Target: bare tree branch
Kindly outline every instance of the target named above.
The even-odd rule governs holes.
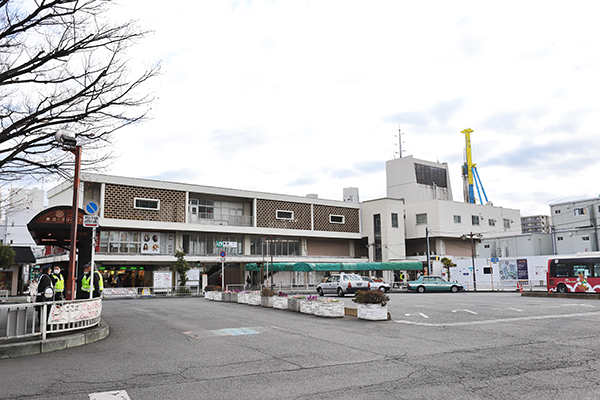
[[[0,0],[0,181],[12,181],[24,179],[38,179],[46,175],[70,176],[74,159],[53,139],[59,129],[72,130],[86,150],[84,165],[102,167],[111,156],[111,138],[120,128],[145,120],[153,97],[144,91],[144,84],[159,73],[159,64],[154,65],[132,78],[127,55],[128,49],[149,33],[139,29],[133,21],[122,24],[111,24],[106,19],[112,0]]]

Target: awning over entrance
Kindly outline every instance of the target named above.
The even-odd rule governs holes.
[[[69,206],[56,206],[44,210],[37,214],[27,225],[29,231],[36,244],[43,245],[57,246],[66,249],[70,249],[70,238],[72,218],[72,208]],[[79,209],[77,219],[78,228],[77,229],[77,242],[83,242],[89,247],[91,247],[91,239],[92,229],[83,226],[83,218],[84,214],[83,210]]]
[[[283,271],[355,271],[380,270],[423,270],[423,264],[418,261],[404,261],[402,262],[389,262],[341,263],[273,263],[265,263],[265,270],[267,264],[270,270],[274,272]],[[253,271],[258,271],[260,266],[256,263],[250,263],[246,265],[246,270]]]

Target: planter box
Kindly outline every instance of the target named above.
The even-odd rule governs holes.
[[[237,303],[238,301],[238,297],[239,293],[235,292],[229,294],[230,296],[229,301]]]
[[[240,292],[242,293],[238,293],[237,300],[238,303],[243,304],[248,304],[249,297],[249,293],[245,292]]]
[[[288,308],[288,304],[289,300],[288,297],[284,297],[276,296],[277,297],[273,297],[273,308],[285,310],[289,309]]]
[[[310,314],[314,314],[317,301],[311,300],[301,299],[300,302],[300,311],[301,313]]]
[[[212,291],[209,291],[205,292],[205,300],[212,300],[213,298],[213,296],[214,292]]]
[[[213,296],[212,300],[217,301],[222,301],[222,292],[215,292],[217,291],[213,292]]]
[[[273,305],[274,297],[272,296],[261,296],[261,306],[266,307],[271,307],[272,309]]]
[[[345,308],[344,303],[340,302],[327,302],[317,301],[317,303],[315,311],[315,315],[323,317],[343,317],[345,312]]]
[[[387,320],[387,305],[383,307],[379,304],[357,304],[357,317],[361,319],[370,320]]]
[[[223,292],[222,295],[222,301],[225,302],[230,302],[231,300],[230,301],[231,295],[231,293],[225,292]]]
[[[300,301],[305,299],[292,298],[288,298],[288,303],[287,301],[288,309],[288,310],[296,312],[300,312]]]
[[[259,294],[249,294],[248,297],[248,304],[251,305],[260,306],[261,304],[261,295]]]

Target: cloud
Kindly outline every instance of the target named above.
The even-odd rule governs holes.
[[[438,126],[446,123],[458,113],[464,106],[466,99],[462,98],[459,98],[436,103],[426,111],[403,112],[386,116],[382,118],[382,122],[387,123],[391,123],[403,125],[412,125],[421,127],[426,126]]]

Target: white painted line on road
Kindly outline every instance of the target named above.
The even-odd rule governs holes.
[[[422,313],[419,313],[419,315],[420,315],[424,318],[428,319],[430,318],[426,315]]]
[[[589,312],[587,313],[564,314],[548,315],[536,316],[522,317],[488,320],[464,322],[446,323],[424,323],[402,320],[394,320],[394,322],[398,323],[422,326],[436,327],[459,326],[481,325],[488,324],[511,322],[527,321],[532,320],[554,319],[578,317],[583,317],[596,316],[600,315],[600,312]]]
[[[470,310],[464,309],[460,309],[462,310],[450,310],[454,313],[458,312],[459,311],[463,311],[473,314],[477,315],[477,312],[475,312]]]
[[[516,308],[508,307],[509,310],[513,310],[518,312],[522,312],[525,310],[518,309]]]
[[[131,400],[126,391],[122,390],[123,391],[119,391],[101,392],[97,393],[89,394],[89,399],[92,400]]]

